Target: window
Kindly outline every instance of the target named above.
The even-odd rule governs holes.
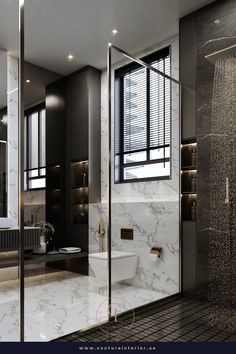
[[[171,137],[170,133],[171,117],[171,93],[170,80],[156,73],[137,64],[131,64],[115,71],[115,182],[124,182],[141,180],[153,178],[170,178],[170,145]],[[170,51],[168,47],[142,59],[165,74],[170,75]]]
[[[45,188],[46,182],[46,130],[45,109],[44,105],[41,105],[28,110],[25,113],[25,190],[28,190]]]

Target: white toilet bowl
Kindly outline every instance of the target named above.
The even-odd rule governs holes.
[[[134,253],[118,251],[111,251],[111,281],[116,282],[125,280],[130,279],[135,277],[137,270],[138,260],[138,256]],[[96,277],[101,280],[107,281],[108,277],[108,252],[101,252],[99,253],[93,253],[89,255],[89,263]]]

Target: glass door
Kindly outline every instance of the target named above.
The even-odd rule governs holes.
[[[221,41],[218,46],[206,47],[200,54],[204,65],[201,69],[200,74],[204,70],[210,70],[206,83],[214,88],[207,97],[199,96],[199,101],[211,108],[205,114],[209,119],[208,127],[198,135],[199,149],[199,155],[198,159],[199,167],[202,176],[207,176],[205,185],[199,183],[200,207],[206,207],[205,216],[198,209],[199,217],[199,224],[198,233],[200,249],[199,254],[199,261],[200,267],[199,276],[200,290],[204,289],[207,293],[210,312],[209,317],[210,324],[216,326],[220,329],[227,329],[232,332],[236,329],[235,314],[235,216],[235,134],[236,130],[235,119],[236,110],[235,101],[236,70],[235,43],[231,39],[227,42]],[[203,117],[199,113],[199,125],[202,121]],[[199,81],[200,88],[204,85]],[[206,146],[208,151],[206,155]]]
[[[19,25],[18,17],[19,5],[17,0],[12,2],[1,0],[0,3],[0,341],[20,341],[20,317],[19,250],[20,239],[18,202],[19,194],[18,182],[19,170],[18,162],[19,142],[18,138],[19,130],[18,120],[19,116],[18,110],[19,106],[18,93],[19,95],[19,72],[18,68],[19,60]]]
[[[78,60],[82,50],[76,40],[78,31],[72,35],[76,44],[72,51],[68,43],[68,37],[64,37],[66,7],[58,6],[58,1],[54,1],[55,6],[51,6],[48,1],[37,1],[25,0],[26,19],[25,24],[25,161],[24,169],[25,177],[24,199],[25,230],[31,230],[35,237],[30,245],[25,245],[25,341],[49,341],[76,331],[85,329],[108,320],[107,304],[108,300],[107,280],[108,276],[105,215],[106,210],[101,205],[100,170],[100,71],[93,67],[87,67]],[[72,14],[80,14],[80,2],[72,2],[69,7]]]
[[[111,65],[123,60],[121,64],[109,67],[112,80],[108,91],[106,64],[106,46],[111,37],[115,43],[114,29],[109,33],[102,31],[104,19],[102,13],[97,25],[105,35],[100,40],[102,50],[98,61],[96,54],[99,48],[84,26],[79,30],[77,15],[83,12],[87,22],[94,17],[95,6],[83,8],[83,2],[71,3],[69,12],[55,1],[49,6],[47,1],[26,1],[25,8],[27,16],[25,33],[25,224],[37,234],[36,243],[25,248],[25,340],[47,341],[103,322],[124,312],[179,292],[179,145],[179,93],[178,72],[178,38],[147,51],[143,42],[143,52],[138,54],[148,66],[127,55],[131,61],[124,61],[124,51],[120,50]],[[70,12],[69,22],[65,20]],[[108,96],[111,104],[108,110]],[[72,24],[67,32],[68,23]]]
[[[178,43],[174,41],[161,48],[157,48],[139,54],[136,58],[141,58],[143,62],[137,61],[127,53],[112,45],[110,54],[117,51],[123,55],[123,61],[110,67],[110,98],[111,102],[109,119],[110,127],[110,169],[110,224],[111,310],[111,315],[118,321],[117,316],[122,313],[178,293],[180,289],[180,260],[179,255],[180,235],[179,231],[180,215],[180,192],[179,188],[180,172],[180,138],[179,134],[180,110],[180,92],[177,67],[178,59]],[[130,316],[130,326],[132,327],[134,317]],[[104,79],[104,90],[107,83]]]

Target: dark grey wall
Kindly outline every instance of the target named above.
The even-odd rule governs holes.
[[[7,115],[7,108],[4,108],[0,110],[0,140],[2,140],[6,141],[7,139],[7,124],[6,124],[3,122],[2,121],[5,115],[6,117]]]
[[[64,80],[60,80],[46,87],[46,161],[47,165],[46,178],[46,220],[55,226],[55,233],[56,247],[64,246],[65,226],[65,192],[64,188],[65,184],[65,87]]]
[[[182,86],[182,98],[183,96],[182,105],[182,140],[196,139],[196,78],[197,72],[196,59],[196,17],[194,16],[190,18],[183,21],[180,26],[180,75]]]
[[[69,246],[74,246],[79,247],[84,251],[88,251],[89,247],[88,238],[88,222],[86,216],[80,219],[80,208],[83,203],[83,214],[88,214],[88,207],[87,203],[99,202],[100,198],[100,87],[101,74],[100,71],[94,68],[88,66],[48,86],[46,92],[46,113],[47,117],[46,138],[47,181],[46,196],[46,211],[47,221],[51,222],[56,228],[56,247]],[[83,274],[87,274],[88,270],[88,259],[84,258],[81,262],[79,269]],[[79,190],[83,184],[81,178],[82,173],[86,172],[88,180],[85,184],[82,198]],[[81,161],[87,161],[86,167],[82,167]]]
[[[208,283],[208,254],[209,250],[208,239],[209,236],[207,228],[209,228],[209,209],[210,211],[209,197],[210,148],[211,120],[214,69],[214,65],[204,58],[205,56],[214,52],[235,44],[236,28],[236,3],[234,0],[218,1],[212,6],[205,9],[198,13],[196,20],[197,22],[196,44],[197,50],[197,132],[198,154],[198,195],[197,214],[198,252],[198,292],[201,292],[203,288],[207,287]]]
[[[183,91],[182,134],[182,139],[187,140],[196,137],[197,145],[197,213],[196,232],[183,225],[183,268],[184,266],[183,279],[185,289],[191,293],[200,295],[206,293],[208,288],[209,223],[209,213],[210,209],[209,192],[210,156],[211,156],[210,145],[212,100],[214,72],[214,65],[209,62],[205,57],[207,55],[236,43],[236,0],[225,0],[223,1],[217,1],[202,9],[180,20],[180,73],[181,81],[184,86]],[[188,257],[190,253],[193,257]]]
[[[45,100],[46,92],[46,86],[47,86],[61,78],[61,76],[52,72],[30,63],[24,62],[24,73],[25,79],[29,79],[31,80],[30,84],[24,82],[24,90],[25,94],[24,96],[25,100],[24,104],[26,109],[35,105]]]

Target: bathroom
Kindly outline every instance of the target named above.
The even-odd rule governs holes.
[[[18,1],[0,0],[0,64],[1,68],[0,121],[0,341],[49,341],[99,325],[116,316],[182,293],[188,297],[203,297],[209,289],[208,301],[216,301],[210,293],[214,287],[213,267],[208,269],[212,233],[209,229],[215,223],[210,212],[213,201],[210,176],[214,173],[211,151],[206,155],[208,139],[213,130],[211,109],[213,79],[216,67],[205,57],[235,44],[235,5],[232,0],[216,3],[205,0],[190,2],[178,1],[171,18],[168,4],[160,0],[163,17],[172,25],[163,29],[155,23],[159,7],[154,0],[149,0],[141,19],[140,15],[143,1],[117,1],[69,0],[71,6],[65,6],[65,0],[24,0],[18,21]],[[233,176],[228,175],[227,187],[230,191]],[[198,75],[187,63],[195,65]],[[24,30],[18,33],[19,21]],[[227,37],[219,42],[211,39]]]

